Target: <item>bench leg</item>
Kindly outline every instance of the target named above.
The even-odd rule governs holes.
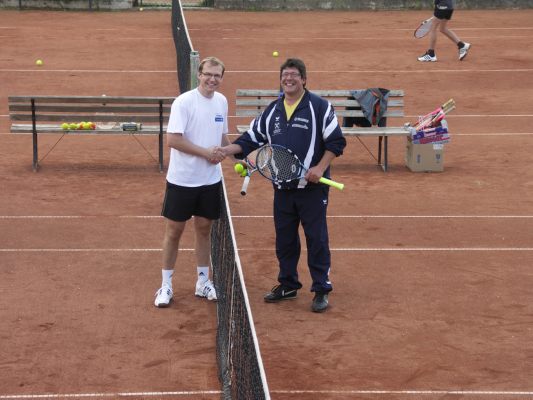
[[[381,165],[382,153],[382,146],[383,136],[379,136],[378,141],[378,165]]]
[[[158,136],[159,156],[159,172],[163,172],[163,134],[160,132]]]
[[[387,172],[388,166],[388,136],[385,136],[384,139],[384,143],[383,147],[384,151],[384,161],[382,167],[384,172]]]
[[[33,147],[33,155],[32,168],[34,172],[37,172],[39,166],[38,163],[38,148],[37,133],[35,132],[34,131],[32,135]]]

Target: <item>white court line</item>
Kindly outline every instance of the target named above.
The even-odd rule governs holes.
[[[351,395],[387,395],[432,396],[454,395],[471,396],[533,396],[533,391],[514,391],[450,390],[342,390],[271,390],[270,394],[310,394],[314,395],[318,394]],[[160,397],[173,396],[210,395],[219,395],[222,391],[216,391],[188,391],[166,392],[134,392],[130,393],[126,392],[118,393],[89,393],[67,394],[42,394],[20,395],[0,395],[0,400],[40,399],[74,398],[113,397],[147,397],[162,396]]]
[[[84,219],[105,218],[109,219],[113,218],[126,219],[162,219],[163,217],[159,215],[149,216],[112,216],[108,215],[92,216],[85,216],[77,215],[73,216],[63,215],[52,215],[48,216],[44,215],[32,216],[33,215],[13,216],[4,215],[0,217],[0,219]]]
[[[360,219],[373,218],[393,219],[398,218],[402,219],[405,218],[438,218],[463,219],[461,218],[470,219],[481,219],[485,218],[489,219],[493,218],[498,219],[514,218],[518,219],[523,218],[533,218],[533,215],[328,215],[327,218],[356,218]],[[232,215],[232,218],[273,218],[273,215],[256,215],[252,216],[240,215]]]
[[[391,247],[389,248],[330,248],[330,251],[349,252],[457,252],[461,251],[468,252],[508,252],[533,251],[532,247],[493,247],[467,247],[463,248],[453,247],[444,247],[440,248],[434,247]],[[80,248],[5,248],[0,250],[0,253],[27,253],[50,252],[65,253],[80,252],[123,252],[161,252],[162,248],[121,248],[88,248],[86,249]],[[274,251],[274,247],[270,248],[238,248],[239,251]],[[180,251],[196,251],[192,248],[180,248]]]
[[[306,390],[271,390],[271,393],[286,394],[325,394],[348,395],[352,394],[369,395],[411,395],[415,396],[424,395],[437,395],[441,396],[446,395],[483,396],[533,396],[533,391],[494,391],[442,390],[347,390],[343,391],[331,390],[318,390],[314,391]]]
[[[312,70],[307,72],[313,74],[343,74],[366,73],[374,74],[379,73],[389,74],[394,73],[416,74],[421,73],[425,74],[432,73],[460,73],[467,72],[472,73],[495,72],[500,73],[529,72],[533,72],[533,68],[522,68],[518,69],[452,69],[448,70],[440,69],[399,70]],[[77,70],[69,69],[34,69],[0,69],[0,72],[19,72],[26,73],[30,72],[43,73],[51,72],[49,73],[142,73],[155,74],[170,73],[175,74],[176,70],[128,70],[124,69],[120,70],[96,70],[81,69]],[[224,74],[260,74],[264,73],[269,74],[279,74],[279,70],[226,70]]]
[[[0,399],[4,400],[25,399],[44,399],[67,398],[82,398],[105,397],[144,397],[188,396],[211,395],[209,394],[219,395],[223,392],[214,390],[210,390],[208,391],[186,391],[164,392],[134,392],[130,393],[126,392],[118,393],[91,393],[57,394],[39,394],[17,395],[0,395]]]
[[[391,37],[377,36],[354,36],[348,37],[282,37],[278,36],[268,37],[272,40],[295,41],[302,41],[306,42],[311,41],[332,41],[330,40],[339,41],[350,41],[373,40],[378,40],[390,42],[392,40],[406,41],[406,38],[402,36]],[[509,39],[526,38],[530,39],[532,35],[505,35],[487,36],[489,35],[476,36],[468,35],[468,39],[481,39],[485,40],[490,39]],[[264,40],[264,37],[250,37],[222,37],[221,40],[234,40],[238,41],[249,40],[257,41]]]
[[[20,252],[18,253],[27,252],[31,253],[42,252],[58,252],[62,253],[81,252],[160,252],[163,250],[160,248],[109,248],[108,249],[102,248],[86,248],[88,249],[80,248],[29,248],[25,249],[21,248],[14,248],[10,249],[4,248],[5,249],[0,249],[0,251],[5,253],[10,252]],[[188,248],[180,248],[180,251],[193,251],[196,249]]]
[[[397,218],[401,219],[408,218],[425,218],[429,219],[434,218],[465,219],[510,219],[533,218],[533,215],[328,215],[327,218],[356,218],[360,219],[373,218],[393,219]],[[163,219],[163,217],[159,215],[141,215],[137,216],[133,215],[113,216],[106,215],[96,216],[82,216],[78,215],[74,216],[62,215],[39,215],[35,216],[29,215],[1,215],[0,219],[85,219],[104,218],[109,219],[113,218],[126,219]],[[272,218],[272,215],[232,215],[232,218],[241,218],[245,219],[250,218]]]

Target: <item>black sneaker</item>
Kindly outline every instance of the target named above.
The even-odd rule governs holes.
[[[326,311],[328,307],[328,294],[326,293],[321,293],[317,292],[314,297],[312,304],[312,311],[318,313]]]
[[[271,292],[267,293],[264,297],[264,301],[271,303],[278,302],[284,300],[295,299],[297,295],[297,289],[293,289],[286,287],[282,285],[277,285],[272,288]]]

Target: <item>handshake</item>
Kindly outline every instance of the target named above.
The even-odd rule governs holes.
[[[225,148],[217,146],[213,146],[206,149],[207,153],[205,157],[209,162],[213,164],[217,164],[223,161],[226,157],[228,155]]]

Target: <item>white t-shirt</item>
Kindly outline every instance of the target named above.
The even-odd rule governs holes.
[[[227,99],[221,93],[215,92],[213,98],[206,98],[196,88],[177,97],[172,104],[167,133],[182,133],[184,137],[196,145],[204,147],[221,146],[222,135],[228,133],[228,123],[227,119],[228,109]],[[184,153],[173,148],[172,147],[166,181],[179,186],[193,187],[214,184],[221,180],[220,164],[212,164],[204,158]]]

